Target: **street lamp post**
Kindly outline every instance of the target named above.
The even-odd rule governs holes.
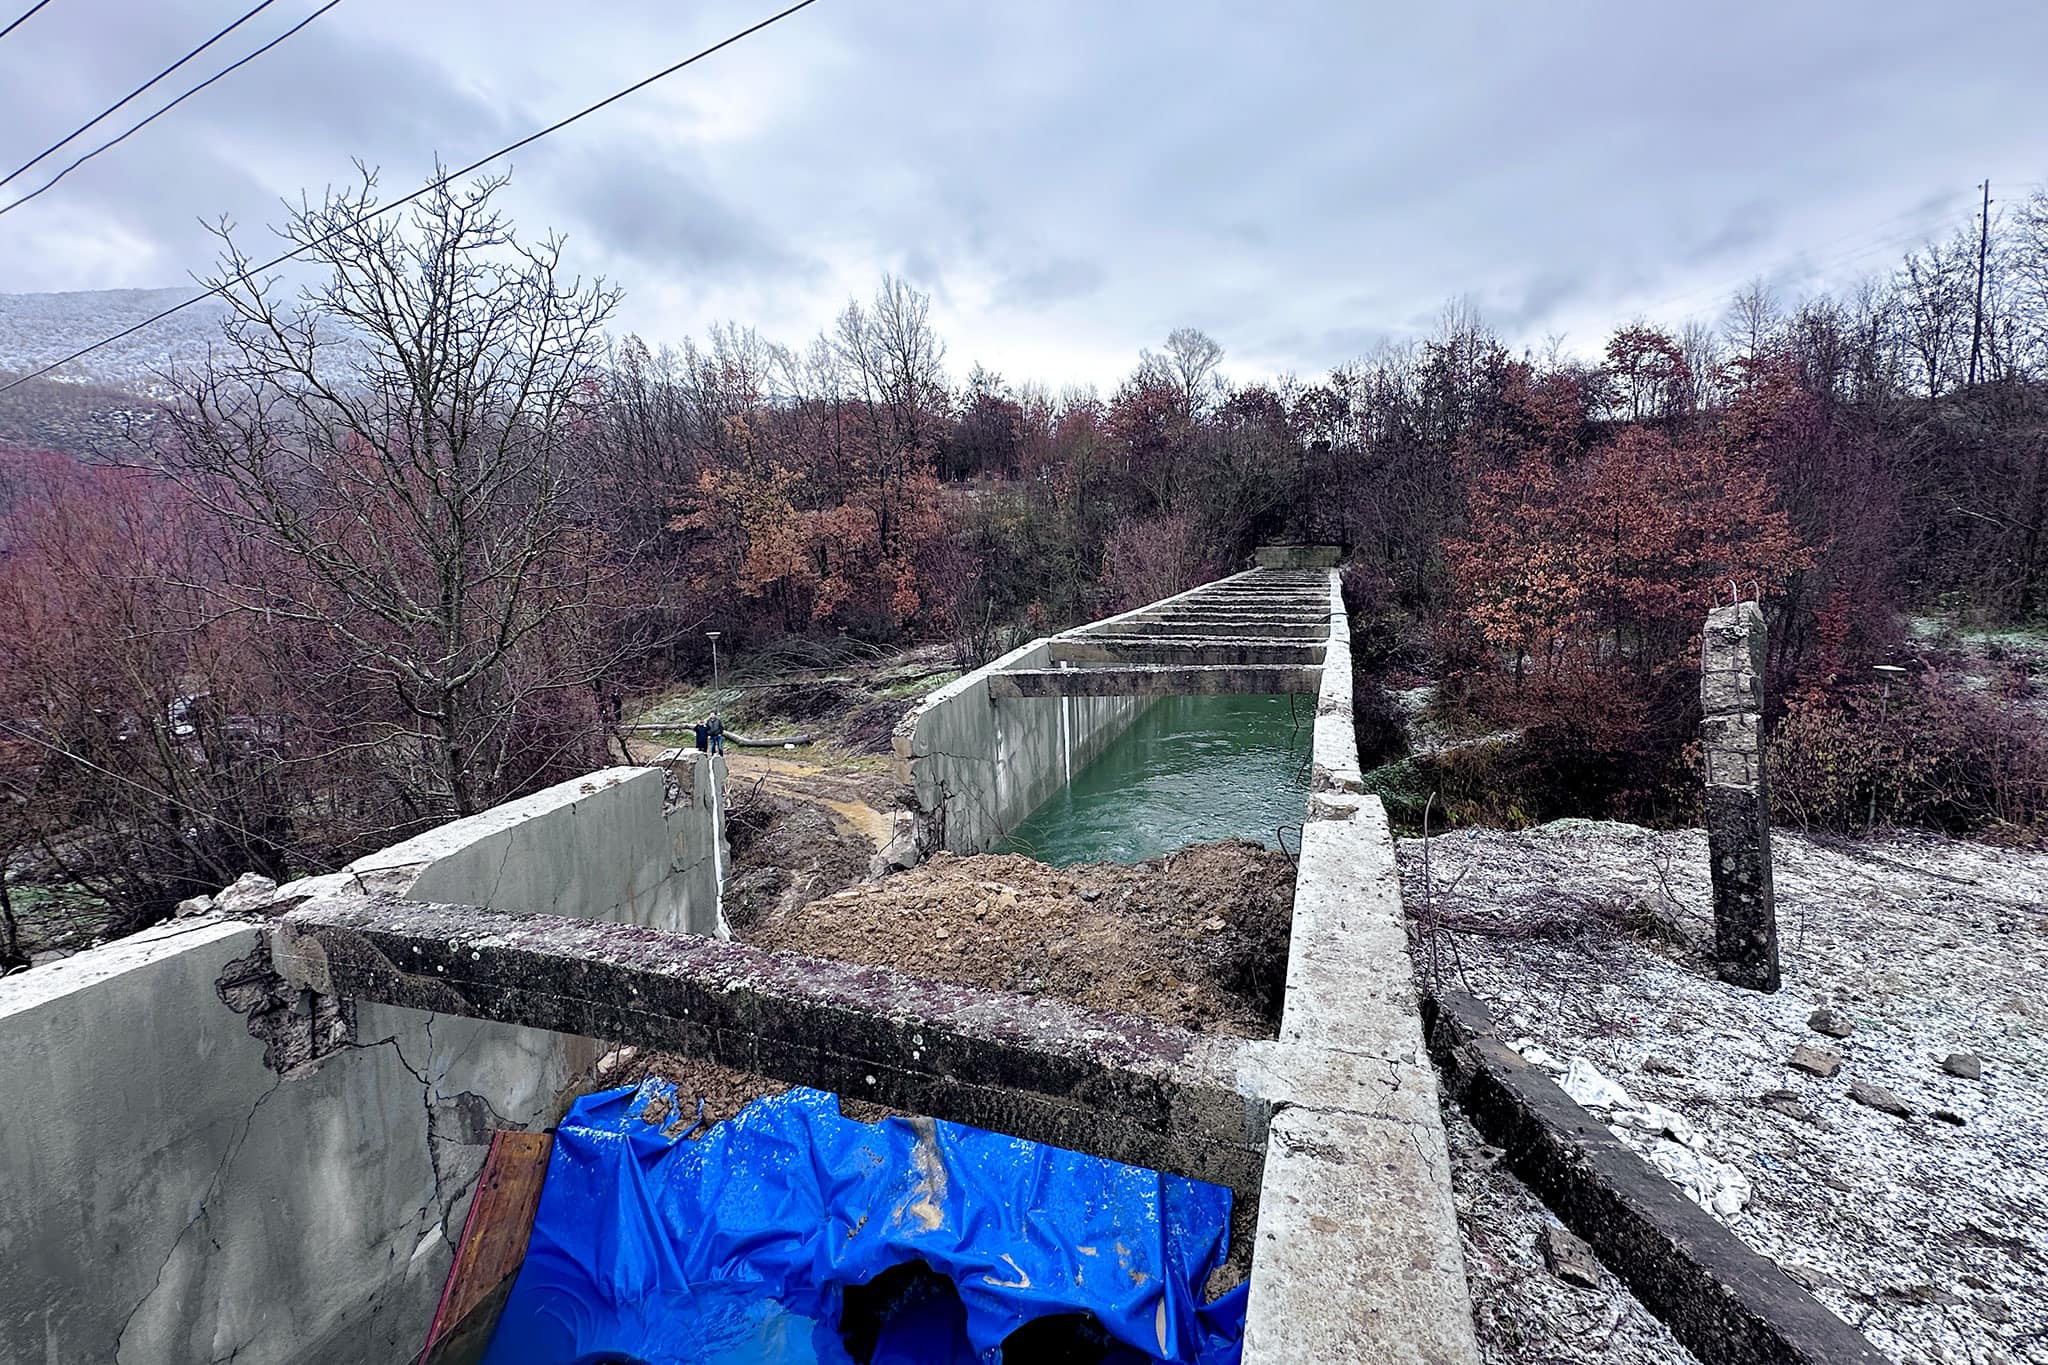
[[[714,673],[714,694],[719,693],[719,679],[718,642],[721,632],[716,630],[706,632],[707,637],[710,641],[713,655]]]

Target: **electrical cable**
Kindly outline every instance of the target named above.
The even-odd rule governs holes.
[[[7,25],[4,29],[0,29],[0,39],[4,39],[9,34],[49,4],[52,0],[39,0],[32,7]]]
[[[82,165],[127,139],[190,98],[283,43],[339,4],[342,0],[328,0],[328,2],[292,28],[181,94],[118,135],[76,159],[39,187],[0,208],[0,215],[6,214],[41,195]]]
[[[179,302],[135,324],[0,386],[1,394],[124,339],[260,273],[270,270],[363,224],[410,204],[452,181],[566,127],[814,4],[817,0],[802,0],[648,77],[457,170],[446,173],[403,198],[381,206],[331,232],[240,273],[219,285]]]
[[[9,183],[135,99],[157,83],[173,73],[268,7],[277,0],[261,0],[255,6],[174,63],[158,72],[119,100],[70,133],[0,179],[0,186]]]

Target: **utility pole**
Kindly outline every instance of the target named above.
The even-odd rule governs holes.
[[[1983,204],[1980,222],[1980,244],[1968,381],[1972,386],[1978,382],[1980,345],[1983,325],[1983,299],[1986,276],[1986,264],[1988,249],[1989,178],[1983,182]]]

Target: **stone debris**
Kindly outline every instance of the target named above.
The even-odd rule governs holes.
[[[1596,1258],[1587,1260],[1591,1283],[1571,1282],[1550,1267],[1546,1244],[1551,1232],[1569,1237],[1543,1203],[1502,1162],[1502,1150],[1487,1145],[1454,1105],[1444,1115],[1466,1269],[1473,1300],[1475,1328],[1486,1365],[1697,1365],[1696,1361],[1614,1275],[1602,1274]]]
[[[1859,1103],[1882,1112],[1902,1118],[1910,1118],[1913,1114],[1911,1108],[1893,1092],[1879,1085],[1856,1079],[1850,1082],[1849,1089],[1850,1097]]]
[[[248,915],[265,913],[272,903],[278,884],[273,879],[248,871],[213,898],[212,912],[227,915]]]
[[[1741,1209],[1751,1197],[1751,1184],[1738,1170],[1702,1149],[1699,1134],[1690,1120],[1669,1107],[1636,1098],[1582,1056],[1571,1060],[1560,1087],[1576,1102],[1589,1109],[1604,1112],[1611,1132],[1625,1145],[1638,1153],[1702,1208],[1724,1219]]]
[[[1760,1101],[1764,1107],[1790,1118],[1807,1123],[1817,1123],[1818,1119],[1804,1103],[1795,1091],[1780,1089],[1766,1092]]]
[[[1956,1052],[1948,1055],[1942,1063],[1943,1070],[1953,1076],[1969,1080],[1980,1080],[1982,1076],[1982,1060],[1972,1053]]]
[[[1584,1059],[1640,1097],[1685,1115],[1706,1151],[1741,1172],[1753,1196],[1724,1222],[1897,1361],[2048,1365],[2048,1162],[2048,1001],[2048,852],[1896,831],[1867,841],[1776,832],[1774,857],[1784,982],[1772,996],[1715,981],[1711,963],[1599,913],[1602,907],[1663,898],[1704,943],[1711,914],[1705,839],[1700,830],[1657,832],[1612,822],[1564,821],[1527,831],[1461,830],[1431,839],[1429,880],[1444,939],[1433,950],[1491,1010],[1501,1035],[1523,1052]],[[1855,1025],[1833,1079],[1786,1067],[1797,1047],[1825,1042],[1808,1024],[1823,1005]],[[1924,1121],[1879,1120],[1849,1095],[1849,1076],[1889,1090]],[[1401,843],[1409,907],[1427,903],[1419,840]],[[1965,1301],[1958,1306],[1911,1302],[1884,1292],[1899,1283],[1935,1284]],[[1583,1359],[1554,1345],[1498,1351],[1489,1338],[1488,1360]],[[1942,1060],[1962,1048],[1986,1062],[1974,1083],[1947,1072]],[[1577,1294],[1536,1266],[1561,1313]],[[1652,1055],[1679,1063],[1675,1071],[1645,1066]],[[1586,1325],[1591,1343],[1601,1342],[1604,1324]]]
[[[173,913],[175,918],[188,918],[209,914],[214,908],[214,896],[202,894],[184,900],[178,903]]]
[[[1848,1038],[1853,1033],[1853,1027],[1848,1021],[1829,1009],[1823,1007],[1814,1011],[1809,1017],[1808,1025],[1812,1030],[1837,1039]]]
[[[1803,1071],[1820,1078],[1829,1078],[1836,1074],[1841,1064],[1839,1056],[1835,1053],[1808,1045],[1802,1044],[1796,1048],[1787,1064],[1792,1068]]]
[[[1553,1224],[1544,1227],[1538,1239],[1546,1264],[1553,1274],[1567,1283],[1588,1289],[1598,1288],[1601,1281],[1600,1264],[1589,1246],[1582,1240],[1561,1226]]]

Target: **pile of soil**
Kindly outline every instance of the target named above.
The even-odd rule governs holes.
[[[1063,998],[1092,1008],[1147,1015],[1187,1029],[1257,1037],[1275,1036],[1284,981],[1293,891],[1293,867],[1287,856],[1244,840],[1195,846],[1143,864],[1055,868],[1018,855],[939,856],[915,870],[766,914],[740,935],[755,945],[885,967],[949,982]]]
[[[855,752],[867,754],[886,755],[893,753],[893,736],[898,723],[919,702],[915,697],[892,701],[878,701],[855,711],[847,721],[840,741]]]
[[[874,849],[873,841],[837,820],[830,811],[814,803],[785,797],[763,786],[735,803],[726,826],[733,859],[723,902],[728,923],[742,938],[755,922],[854,884],[867,874]]]

